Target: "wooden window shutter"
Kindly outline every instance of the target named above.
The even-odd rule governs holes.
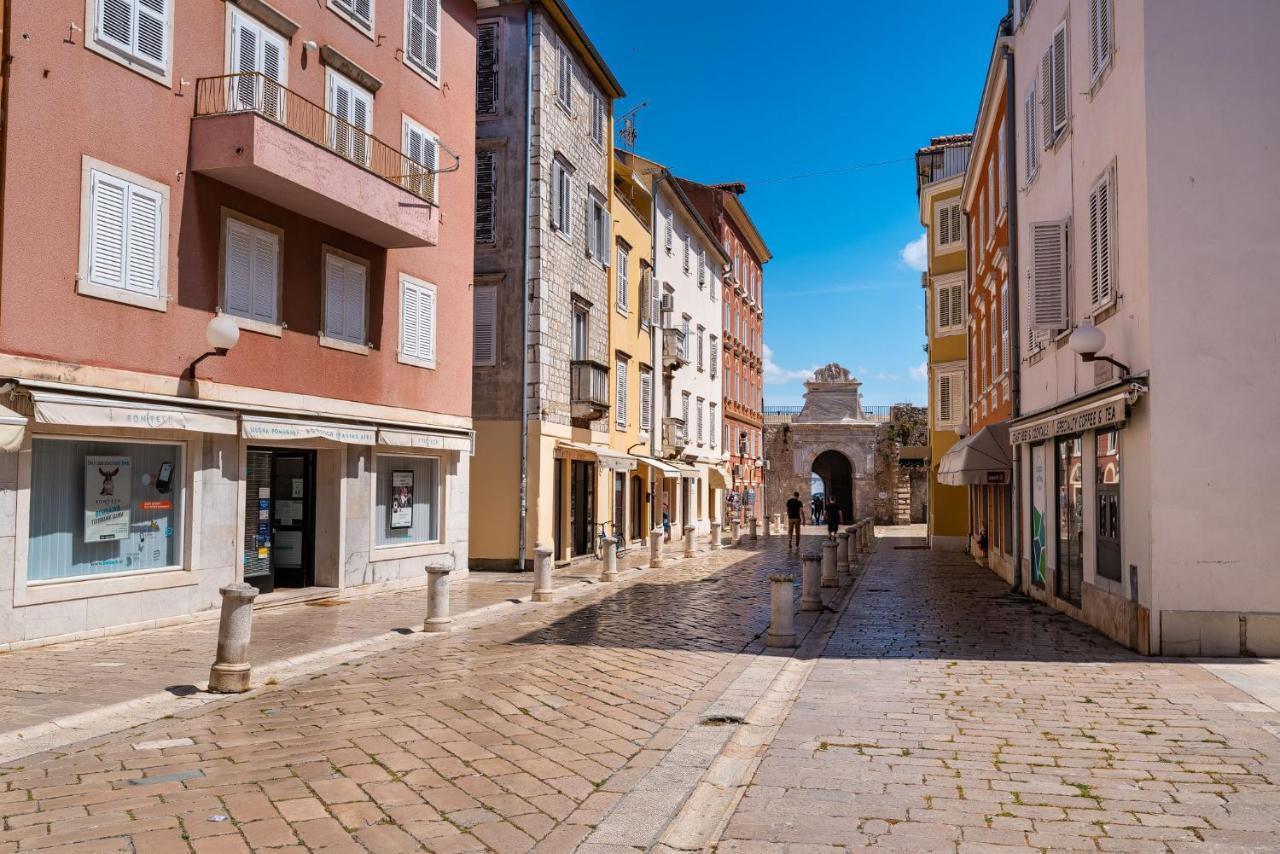
[[[1060,330],[1067,327],[1067,227],[1064,221],[1032,222],[1030,228],[1032,255],[1032,284],[1031,327],[1038,330]]]
[[[950,209],[952,242],[961,242],[963,238],[963,221],[961,208],[959,202],[955,202]]]
[[[492,285],[475,286],[473,294],[473,361],[476,366],[496,366],[497,322],[497,287]]]
[[[946,287],[941,287],[937,289],[937,326],[939,332],[950,325],[950,288]]]
[[[1096,183],[1089,196],[1089,218],[1091,307],[1096,309],[1110,302],[1114,295],[1114,223],[1112,214],[1114,202],[1114,192],[1109,171],[1103,178]]]
[[[947,206],[938,206],[937,223],[938,235],[937,242],[939,246],[943,246],[947,245],[951,242],[950,221]]]
[[[478,149],[476,153],[476,213],[475,238],[477,243],[492,244],[496,243],[496,152],[491,149]]]
[[[964,284],[958,284],[953,287],[952,304],[952,312],[951,325],[954,327],[961,327],[964,322],[967,294],[966,296],[966,289]]]
[[[496,115],[499,96],[499,22],[484,22],[477,26],[477,113],[483,115]]]
[[[557,92],[559,100],[568,108],[572,108],[572,95],[573,61],[567,45],[562,40],[559,45],[558,58],[558,69]]]
[[[952,398],[952,376],[948,374],[940,374],[938,378],[938,413],[939,423],[950,423],[953,417]]]
[[[1061,133],[1065,128],[1067,121],[1068,111],[1066,30],[1064,23],[1055,31],[1053,39],[1053,128],[1055,136]]]

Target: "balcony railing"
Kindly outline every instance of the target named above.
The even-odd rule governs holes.
[[[607,366],[590,360],[574,360],[570,365],[571,416],[578,419],[589,420],[597,420],[608,412],[610,406],[609,395],[609,370]]]
[[[218,77],[202,78],[197,81],[195,116],[206,116],[254,113],[400,187],[426,202],[437,205],[437,175],[440,171],[416,161],[359,127],[352,124],[258,72],[243,72]]]
[[[665,367],[678,368],[688,364],[687,341],[685,332],[679,328],[668,328],[663,331],[663,363]]]
[[[672,456],[677,456],[682,453],[688,445],[687,426],[683,419],[674,417],[664,417],[662,427],[663,431],[662,438],[663,449],[666,454]]]
[[[864,420],[879,423],[884,423],[890,420],[893,407],[889,405],[865,405],[861,407]],[[763,412],[764,416],[782,416],[793,417],[800,414],[803,408],[802,406],[765,406]]]

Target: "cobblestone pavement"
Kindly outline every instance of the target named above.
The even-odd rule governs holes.
[[[1280,714],[1189,661],[1141,659],[1058,613],[1008,593],[1002,582],[964,557],[898,547],[909,542],[885,539],[723,833],[717,852],[820,852],[886,848],[913,851],[1279,851],[1280,839]]]
[[[631,583],[599,586],[576,601],[515,608],[504,619],[438,636],[408,636],[401,645],[317,674],[0,767],[0,852],[64,848],[87,851],[228,852],[260,849],[362,851],[570,851],[668,750],[699,724],[699,715],[743,669],[767,623],[767,574],[793,561],[777,537],[759,547],[710,553],[641,575]],[[352,605],[306,611],[319,628],[348,608]],[[203,645],[187,651],[208,667]],[[415,602],[408,615],[419,619],[422,605]],[[411,624],[407,616],[392,614],[385,619]]]

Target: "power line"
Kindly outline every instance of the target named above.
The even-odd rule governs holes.
[[[913,155],[894,159],[853,165],[836,169],[817,171],[793,175],[743,181],[749,185],[764,185],[853,172],[913,161]]]

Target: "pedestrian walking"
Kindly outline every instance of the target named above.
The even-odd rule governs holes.
[[[799,492],[795,492],[792,498],[786,502],[788,521],[788,549],[791,549],[793,537],[795,546],[799,550],[804,505],[799,496]]]
[[[828,532],[829,539],[835,541],[839,527],[843,520],[842,510],[840,506],[836,501],[834,497],[830,497],[827,502],[824,511]]]
[[[664,533],[664,542],[670,542],[671,538],[671,525],[670,516],[668,510],[664,508],[662,516],[662,525]]]
[[[821,524],[822,516],[823,501],[821,495],[813,495],[811,501],[812,508],[811,513],[811,524],[817,525]]]

